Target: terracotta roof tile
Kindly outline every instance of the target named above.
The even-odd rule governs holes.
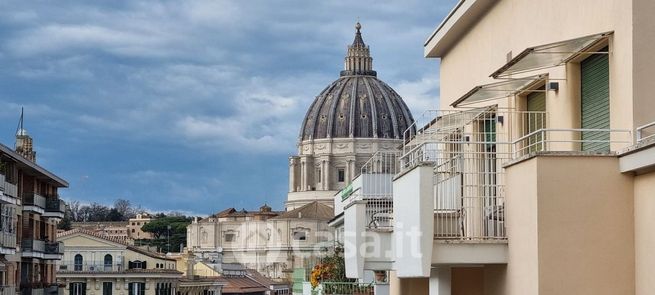
[[[129,250],[158,259],[168,260],[171,261],[175,261],[175,259],[169,258],[164,255],[157,253],[145,250],[131,245],[122,240],[115,237],[103,235],[99,233],[82,228],[78,228],[62,232],[57,234],[58,239],[63,237],[70,236],[76,234],[82,234],[98,238],[125,246]]]
[[[316,201],[312,202],[303,206],[290,211],[285,212],[274,218],[275,219],[315,219],[328,221],[334,217],[334,211],[332,207],[322,204]]]

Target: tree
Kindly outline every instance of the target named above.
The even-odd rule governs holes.
[[[89,212],[88,221],[92,221],[96,222],[101,221],[107,221],[110,209],[106,206],[103,205],[96,202],[93,202],[89,207]]]
[[[172,251],[180,251],[180,244],[186,244],[186,228],[191,222],[191,218],[184,216],[163,216],[165,217],[160,217],[151,221],[142,227],[142,230],[153,234],[154,239],[149,241],[141,241],[140,243],[148,244],[152,246],[156,246],[161,249]],[[170,245],[167,245],[170,241]],[[170,227],[170,233],[169,230],[169,225]]]
[[[63,230],[70,230],[72,227],[72,213],[69,205],[66,205],[65,208],[64,217],[61,222],[57,223],[57,228]]]
[[[107,217],[108,221],[121,221],[126,220],[124,215],[117,210],[116,208],[113,208],[109,210]]]
[[[80,214],[80,202],[78,201],[72,201],[68,203],[68,208],[70,211],[72,221],[76,221],[77,222],[82,221]]]
[[[114,203],[114,209],[123,216],[123,220],[127,220],[129,218],[134,216],[132,216],[133,210],[132,205],[130,201],[125,199],[117,199]]]

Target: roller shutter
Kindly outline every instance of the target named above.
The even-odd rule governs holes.
[[[581,64],[581,128],[586,129],[610,129],[609,112],[609,62],[607,54],[598,54],[585,59]],[[603,141],[601,142],[583,142],[581,147],[583,151],[610,151],[609,141],[610,137],[608,132],[602,132],[586,131],[581,134],[582,141]],[[606,47],[603,51],[607,51]]]

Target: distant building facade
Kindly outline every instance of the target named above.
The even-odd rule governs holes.
[[[59,198],[58,190],[69,186],[66,181],[40,166],[36,162],[36,153],[33,149],[32,139],[22,125],[22,118],[17,132],[15,150],[0,143],[0,292],[4,295],[10,295],[20,292],[27,294],[49,294],[58,292],[55,276],[55,264],[62,257],[63,247],[56,239],[56,225],[64,217],[65,205]]]
[[[231,208],[199,221],[195,221],[187,227],[187,248],[202,259],[216,263],[240,263],[265,275],[270,278],[279,279],[287,279],[287,273],[294,268],[308,267],[312,260],[320,254],[325,254],[325,247],[321,244],[327,244],[330,238],[330,232],[326,222],[333,217],[333,208],[318,202],[312,202],[294,210],[281,212],[275,212],[265,205],[258,211],[253,212]]]
[[[177,260],[129,245],[120,240],[82,229],[74,229],[59,234],[59,238],[64,244],[66,248],[63,259],[57,270],[57,279],[60,284],[65,286],[65,294],[76,295],[213,295],[222,295],[222,287],[226,284],[219,279],[203,279],[183,276],[183,273],[177,270]]]
[[[142,214],[137,214],[135,218],[131,218],[128,220],[127,229],[128,237],[134,240],[141,239],[150,239],[154,238],[153,234],[142,230],[142,227],[151,221],[152,219],[150,215],[146,213],[140,213]]]
[[[134,240],[141,239],[153,239],[153,234],[142,230],[142,227],[151,221],[152,217],[146,213],[136,214],[137,217],[131,218],[127,221],[112,221],[90,222],[72,222],[71,227],[73,229],[81,228],[102,236],[120,240],[134,245]]]

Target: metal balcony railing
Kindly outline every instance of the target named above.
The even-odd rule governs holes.
[[[117,272],[124,271],[125,267],[119,263],[108,263],[106,264],[101,261],[99,262],[85,263],[87,262],[80,263],[76,263],[73,261],[62,261],[59,266],[59,271],[63,271],[76,272],[76,271],[83,272]]]
[[[16,238],[16,233],[12,233],[3,231],[0,231],[0,243],[2,247],[9,248],[16,248],[17,244],[16,243],[17,239]]]
[[[15,198],[17,197],[17,186],[6,181],[6,179],[5,175],[1,174],[0,175],[0,192],[4,192],[4,194],[12,197]]]
[[[0,286],[0,295],[15,295],[16,293],[16,286],[12,286],[8,285],[10,286]]]
[[[648,124],[643,125],[636,128],[636,140],[638,144],[643,142],[650,141],[655,139],[655,121]]]
[[[364,201],[366,204],[366,222],[368,230],[389,230],[393,229],[393,188],[392,184],[394,175],[400,172],[399,159],[400,152],[388,151],[383,152],[376,152],[362,167],[360,171],[361,187],[351,198],[351,201]]]
[[[367,283],[351,282],[322,282],[320,288],[317,293],[325,295],[341,295],[350,294],[373,295],[374,293],[374,287],[373,283],[365,284]]]
[[[56,212],[63,213],[65,212],[65,208],[66,206],[64,201],[56,197],[48,197],[50,198],[46,198],[45,209],[46,212]]]
[[[488,239],[506,239],[504,223],[505,198],[504,194],[505,178],[504,163],[540,152],[579,152],[592,154],[607,153],[621,150],[633,144],[632,130],[612,129],[602,129],[548,128],[548,115],[544,112],[528,112],[500,109],[493,106],[459,111],[428,111],[416,123],[405,131],[403,149],[400,164],[401,171],[409,170],[418,165],[431,165],[434,169],[435,198],[434,202],[435,222],[435,238],[471,240]],[[637,142],[655,138],[655,122],[635,129]]]
[[[21,241],[21,248],[23,252],[45,252],[46,242],[42,240],[26,239],[25,239]]]
[[[505,240],[504,213],[505,200],[504,196],[505,172],[501,164],[511,159],[512,139],[545,127],[547,116],[546,112],[523,112],[508,110],[500,110],[494,106],[460,111],[445,110],[428,112],[433,117],[413,132],[411,128],[406,131],[403,154],[400,158],[401,170],[407,170],[419,165],[429,165],[433,166],[434,200],[435,239],[484,240]]]
[[[577,128],[565,129],[543,128],[529,133],[520,137],[512,142],[512,158],[515,159],[537,152],[573,152],[606,153],[621,150],[628,147],[633,144],[631,129],[575,129]]]
[[[40,208],[45,209],[46,205],[46,198],[34,192],[27,192],[23,194],[23,205],[26,206],[35,206]]]
[[[48,254],[56,254],[63,255],[64,253],[64,243],[62,242],[46,242],[45,245],[45,253]]]

